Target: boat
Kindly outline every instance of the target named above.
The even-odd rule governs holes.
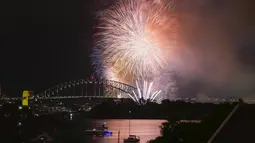
[[[41,134],[34,138],[30,139],[31,142],[37,142],[46,143],[50,143],[54,141],[53,138],[46,133],[42,133],[44,134]]]
[[[102,136],[111,136],[112,134],[112,132],[104,130],[99,130],[94,129],[90,130],[85,130],[84,132],[88,135]]]
[[[104,136],[111,136],[112,134],[113,133],[107,130],[109,128],[105,126],[105,124],[102,125],[98,125],[96,128],[85,130],[84,132],[88,135]]]
[[[106,124],[105,122],[104,124],[96,126],[97,129],[101,129],[105,130],[109,128],[105,126]]]
[[[129,137],[125,139],[124,138],[124,143],[139,143],[140,141],[140,137],[135,135],[129,135]]]
[[[130,118],[129,121],[129,137],[125,139],[124,138],[124,143],[139,143],[140,141],[140,137],[135,135],[130,135]],[[128,112],[131,113],[131,111]]]

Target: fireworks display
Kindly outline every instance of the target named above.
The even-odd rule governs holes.
[[[93,49],[92,56],[93,65],[99,78],[117,81],[135,86],[138,83],[134,82],[138,79],[153,81],[155,77],[160,76],[162,70],[167,70],[164,68],[170,68],[169,71],[173,69],[168,65],[170,60],[175,58],[176,42],[178,38],[177,34],[178,24],[174,12],[174,4],[171,2],[166,3],[158,0],[119,0],[115,5],[99,13],[99,20],[98,31],[95,36],[96,40],[95,46]],[[134,93],[142,96],[144,92],[139,93]],[[148,99],[147,94],[143,96],[146,100]],[[159,93],[155,93],[156,97]],[[152,83],[148,86],[151,87]]]
[[[151,102],[155,100],[157,101],[158,97],[157,99],[158,96],[161,92],[161,90],[157,91],[153,91],[152,87],[153,83],[154,82],[150,82],[149,85],[147,81],[145,81],[143,82],[143,86],[139,85],[138,81],[136,81],[136,87],[137,91],[133,91],[133,92],[132,96],[130,93],[129,95],[132,100],[141,105],[148,103],[146,102]],[[141,86],[142,88],[142,89],[140,88]]]

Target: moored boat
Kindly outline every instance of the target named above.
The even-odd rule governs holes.
[[[129,137],[125,139],[124,138],[124,143],[139,143],[140,141],[140,137],[135,135],[129,135]]]

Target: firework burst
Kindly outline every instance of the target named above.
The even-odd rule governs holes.
[[[139,78],[151,80],[156,75],[163,69],[167,67],[168,59],[175,56],[173,50],[175,47],[177,36],[176,37],[177,25],[176,18],[170,13],[174,6],[172,3],[167,5],[163,4],[159,1],[155,1],[151,2],[142,0],[120,0],[116,5],[104,11],[99,13],[99,22],[98,29],[99,31],[96,35],[97,42],[93,49],[92,58],[93,64],[99,77],[122,82],[129,84],[134,84],[134,81]]]
[[[153,82],[147,83],[149,82],[145,81],[143,82],[143,86],[142,86],[137,82],[139,81],[136,81],[136,85],[137,91],[132,90],[133,94],[131,95],[130,93],[129,96],[130,98],[137,103],[141,105],[148,103],[146,102],[151,102],[158,99],[161,99],[156,97],[158,97],[159,94],[160,96],[161,90],[157,91],[153,91],[152,86],[153,86]]]

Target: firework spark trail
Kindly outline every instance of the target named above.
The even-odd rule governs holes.
[[[139,104],[146,104],[147,102],[151,102],[155,100],[155,98],[156,100],[159,94],[160,96],[161,90],[157,91],[155,91],[151,92],[152,87],[153,83],[154,82],[150,82],[149,84],[149,88],[148,85],[147,87],[148,83],[147,81],[143,81],[143,90],[141,91],[138,81],[135,82],[137,83],[136,86],[137,90],[135,92],[133,89],[132,93],[133,92],[132,96],[131,94],[128,94],[130,98],[134,101]],[[159,102],[158,100],[155,101]]]
[[[174,46],[176,36],[176,19],[168,15],[169,5],[165,6],[164,4],[155,4],[147,1],[133,0],[120,0],[118,4],[102,12],[99,17],[100,23],[98,27],[100,32],[96,34],[98,41],[93,49],[92,58],[93,64],[100,77],[104,78],[132,84],[138,78],[144,78],[142,79],[150,78],[158,74],[167,64],[168,57],[173,56],[172,50]]]

